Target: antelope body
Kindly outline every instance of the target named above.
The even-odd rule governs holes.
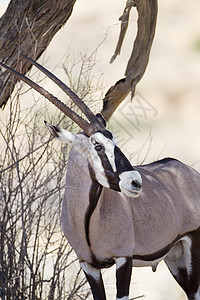
[[[109,267],[116,263],[117,299],[128,300],[132,266],[151,266],[155,272],[158,263],[164,259],[169,269],[190,300],[200,300],[200,174],[193,169],[177,160],[168,158],[146,165],[133,167],[118,147],[112,133],[106,130],[104,121],[101,115],[95,116],[77,96],[51,73],[31,59],[27,58],[62,88],[80,108],[90,122],[87,122],[49,93],[26,77],[2,64],[6,68],[39,92],[52,102],[83,129],[84,133],[74,135],[68,131],[46,123],[51,133],[58,139],[73,146],[69,156],[67,171],[66,182],[61,219],[62,229],[66,237],[79,258],[81,266],[89,282],[95,300],[105,300],[106,296],[101,275],[101,268]]]
[[[62,214],[61,218],[62,228],[67,238],[81,261],[87,261],[88,263],[109,266],[110,262],[113,263],[115,258],[120,257],[132,257],[136,266],[145,265],[153,265],[155,260],[161,260],[178,240],[185,240],[185,236],[189,237],[191,232],[198,230],[200,226],[200,174],[194,170],[178,161],[173,159],[166,159],[147,165],[134,167],[142,175],[142,191],[137,198],[132,198],[121,193],[108,188],[103,188],[100,195],[93,194],[94,197],[98,197],[97,204],[89,220],[89,231],[85,233],[85,224],[87,216],[87,210],[90,204],[90,195],[92,184],[93,185],[87,165],[87,158],[84,162],[82,156],[74,148],[70,154],[68,164]]]
[[[200,274],[200,174],[193,169],[177,160],[168,158],[146,165],[133,167],[142,176],[142,190],[137,198],[130,197],[109,188],[102,188],[100,195],[99,192],[100,184],[93,188],[94,183],[88,165],[89,160],[85,151],[81,152],[75,145],[70,153],[68,164],[62,213],[61,218],[62,230],[75,251],[92,287],[95,283],[90,279],[98,277],[96,283],[102,292],[96,293],[94,287],[94,299],[106,299],[103,290],[99,269],[103,267],[109,267],[115,263],[118,267],[116,272],[118,277],[118,299],[128,299],[128,290],[131,271],[132,266],[140,267],[145,266],[150,266],[155,270],[159,262],[164,259],[173,276],[186,293],[189,299],[200,299],[199,289]],[[92,200],[97,203],[91,215],[87,213]],[[83,143],[89,144],[88,137],[81,136]],[[125,279],[127,286],[121,292]],[[87,231],[85,226],[86,222],[90,223]],[[90,199],[91,190],[94,198]]]

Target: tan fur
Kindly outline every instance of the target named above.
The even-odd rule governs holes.
[[[66,183],[62,214],[61,218],[62,228],[69,242],[81,261],[86,261],[92,264],[91,251],[98,260],[105,261],[111,258],[138,255],[149,255],[161,250],[174,241],[178,236],[180,237],[200,227],[200,174],[191,168],[174,159],[168,162],[136,167],[142,177],[143,185],[141,195],[137,198],[129,198],[121,193],[109,189],[103,188],[102,193],[95,210],[91,217],[89,230],[90,234],[91,248],[87,244],[84,225],[85,215],[89,202],[89,193],[91,182],[86,158],[81,154],[72,149],[70,155],[68,165]]]

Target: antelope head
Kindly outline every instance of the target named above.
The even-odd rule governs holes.
[[[54,75],[42,66],[30,58],[23,56],[28,60],[45,74],[61,88],[79,108],[88,120],[88,122],[62,102],[36,83],[23,75],[7,66],[2,63],[0,63],[6,69],[11,72],[50,101],[66,115],[72,120],[84,131],[84,135],[80,134],[76,135],[66,130],[50,124],[45,121],[46,125],[55,138],[65,143],[73,145],[78,151],[83,153],[87,158],[89,166],[92,168],[96,181],[103,186],[123,193],[129,197],[138,197],[142,188],[142,181],[141,176],[138,171],[137,172],[117,145],[114,137],[110,131],[106,130],[106,123],[101,114],[94,115],[93,113],[79,97],[61,81]]]

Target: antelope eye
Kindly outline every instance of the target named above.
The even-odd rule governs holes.
[[[104,147],[99,144],[94,147],[97,152],[101,151],[103,148]]]

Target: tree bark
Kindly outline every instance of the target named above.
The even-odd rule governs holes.
[[[111,60],[111,64],[120,53],[120,52],[124,37],[128,26],[129,14],[132,7],[136,7],[138,12],[138,30],[136,38],[134,42],[132,53],[127,66],[124,78],[120,80],[113,86],[109,89],[105,96],[103,101],[103,105],[102,114],[107,121],[122,101],[123,101],[127,95],[131,92],[133,97],[137,83],[139,82],[143,75],[146,69],[149,60],[149,56],[153,40],[155,34],[157,15],[157,0],[127,0],[126,6],[123,13],[122,17],[120,17],[121,22],[121,30],[118,43],[114,54]]]
[[[11,0],[5,13],[0,20],[0,61],[19,71],[24,74],[30,69],[31,65],[30,63],[20,57],[21,53],[37,60],[47,47],[54,36],[57,32],[66,22],[69,18],[71,14],[76,0]],[[0,68],[0,107],[4,107],[13,90],[18,79],[5,70]]]

